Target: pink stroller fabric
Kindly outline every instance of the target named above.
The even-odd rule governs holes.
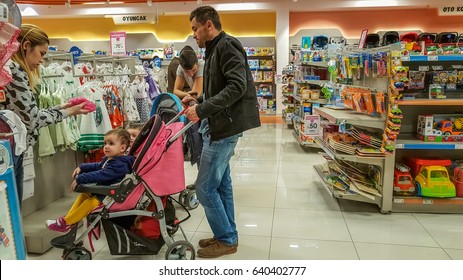
[[[182,136],[178,137],[174,142],[168,145],[168,141],[184,127],[184,124],[180,122],[175,122],[167,126],[161,121],[159,116],[154,115],[141,131],[139,138],[142,137],[143,141],[140,145],[136,139],[134,145],[135,150],[134,154],[137,158],[134,164],[134,173],[152,190],[155,195],[160,197],[178,193],[185,189],[183,145]],[[120,211],[134,208],[144,191],[144,187],[141,181],[129,195],[124,203],[114,203],[109,210],[113,211]],[[144,132],[148,126],[150,126],[148,132]]]

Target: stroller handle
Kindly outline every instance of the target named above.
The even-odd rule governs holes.
[[[174,117],[167,123],[165,124],[168,125],[169,125],[176,121],[183,115],[184,115],[184,114],[188,107],[186,108],[185,108]],[[196,105],[194,104],[198,104],[198,102],[194,100],[191,100],[188,105],[191,106]]]
[[[169,139],[168,144],[169,145],[173,143],[176,140],[187,130],[195,123],[191,121],[190,121],[179,131],[172,137]]]

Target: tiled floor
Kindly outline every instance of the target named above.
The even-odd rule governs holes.
[[[290,130],[280,124],[265,124],[261,127],[245,133],[240,140],[232,161],[232,175],[235,189],[236,218],[240,242],[237,253],[219,258],[244,260],[251,259],[320,259],[324,260],[345,259],[463,259],[463,215],[397,214],[382,215],[374,205],[345,201],[338,201],[327,194],[313,170],[312,165],[325,161],[317,154],[318,150],[304,151],[295,141]],[[192,218],[182,225],[192,244],[196,246],[199,239],[211,237],[211,233],[203,209],[199,207],[191,212]],[[164,259],[165,248],[156,256],[111,256],[105,240],[96,241],[95,259]],[[60,259],[60,250],[52,249],[42,255],[28,255],[29,259]],[[185,164],[186,183],[193,183],[197,172],[196,168]],[[177,214],[183,214],[180,209]]]

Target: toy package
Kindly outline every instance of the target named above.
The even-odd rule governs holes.
[[[417,132],[417,138],[426,142],[463,142],[463,114],[433,114],[428,115],[419,115],[418,117]]]
[[[273,60],[260,60],[260,69],[264,69],[269,70],[273,69]]]
[[[409,89],[424,89],[425,87],[425,76],[426,72],[422,71],[409,71]]]
[[[259,69],[259,60],[257,59],[249,59],[248,62],[248,64],[251,70],[255,70]]]
[[[263,81],[268,82],[273,82],[273,77],[274,75],[272,71],[263,71]]]
[[[444,89],[445,90],[456,90],[458,77],[457,75],[457,71],[435,71],[433,74],[432,82],[435,84],[440,84]]]

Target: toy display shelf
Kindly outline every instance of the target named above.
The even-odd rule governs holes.
[[[274,97],[273,94],[257,94],[257,97],[264,97],[265,98],[266,97],[271,98],[269,97]]]
[[[401,133],[398,138],[396,142],[396,149],[408,149],[412,150],[416,149],[427,150],[463,150],[463,142],[426,142],[416,139],[415,134],[407,133]]]
[[[364,114],[349,110],[338,110],[332,109],[325,107],[319,108],[314,108],[314,114],[320,115],[322,117],[328,120],[334,124],[340,124],[344,122],[354,125],[381,129],[385,129],[385,120],[381,118],[373,117]]]
[[[409,100],[402,100],[398,102],[399,107],[400,106],[442,106],[463,105],[463,99],[411,99]]]
[[[293,135],[299,144],[304,147],[315,147],[313,148],[319,147],[317,143],[315,142],[311,143],[309,142],[305,142],[301,140],[298,134],[298,131],[297,133],[295,129],[293,132]],[[299,133],[302,133],[300,130]]]
[[[296,94],[292,95],[294,99],[300,102],[306,102],[322,104],[327,104],[328,102],[328,100],[326,99],[318,99],[314,100],[310,99],[302,99],[302,96],[299,94]]]
[[[303,61],[305,62],[299,62],[294,64],[296,65],[309,66],[324,67],[328,67],[328,62],[326,61]]]
[[[254,81],[254,83],[261,84],[273,84],[273,81]]]
[[[326,80],[295,80],[292,82],[300,84],[307,84],[316,85],[322,87],[328,82],[330,81]]]
[[[381,206],[381,198],[376,196],[374,200],[359,194],[349,193],[345,193],[335,189],[332,187],[330,185],[325,179],[325,177],[330,174],[323,171],[321,167],[321,165],[314,165],[314,169],[315,169],[317,175],[320,177],[322,184],[329,195],[340,199],[344,199],[362,202],[369,203],[378,204],[376,205]]]
[[[463,61],[463,55],[437,55],[433,56],[431,55],[427,56],[423,55],[418,55],[416,56],[402,56],[401,59],[404,62],[408,61],[413,62],[423,62],[442,61]]]
[[[412,212],[435,213],[463,213],[463,198],[437,198],[423,197],[393,196],[392,212]]]
[[[321,138],[317,137],[315,140],[319,147],[323,149],[332,159],[336,159],[354,162],[368,164],[376,165],[381,167],[382,169],[384,166],[385,157],[364,157],[356,155],[350,155],[336,152],[324,142]]]

